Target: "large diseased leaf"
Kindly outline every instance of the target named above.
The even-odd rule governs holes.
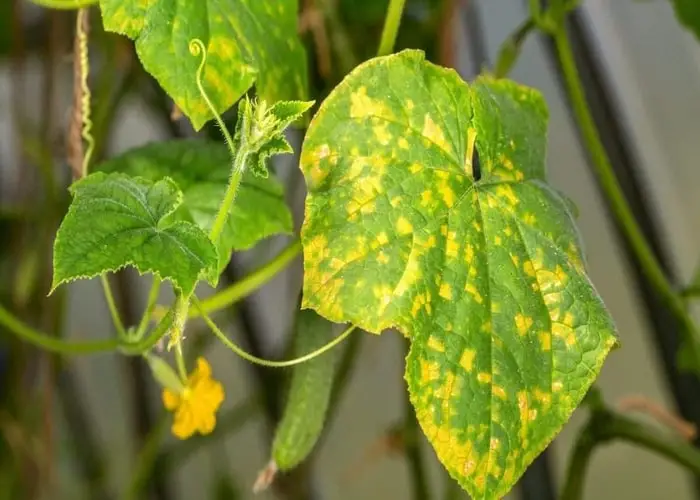
[[[309,127],[300,160],[309,190],[302,236],[305,272],[303,305],[333,321],[353,323],[375,333],[395,326],[412,341],[404,373],[420,424],[446,469],[475,499],[498,498],[504,495],[561,428],[597,375],[607,353],[617,342],[613,323],[585,272],[576,230],[566,202],[544,183],[547,112],[539,93],[513,83],[482,78],[467,86],[456,73],[427,63],[420,51],[408,51],[372,60],[358,67],[330,94]]]
[[[303,47],[297,35],[297,18],[298,0],[99,0],[105,30],[121,33],[135,40],[137,52],[145,69],[154,76],[179,107],[191,120],[198,131],[212,116],[197,87],[195,77],[201,59],[190,54],[189,44],[192,39],[200,39],[207,50],[207,62],[204,73],[204,87],[218,112],[223,113],[255,83],[258,94],[267,101],[302,99],[306,97],[306,60]]]
[[[191,293],[199,278],[217,265],[216,250],[204,231],[192,223],[181,221],[168,221],[168,217],[181,203],[182,193],[169,177],[155,182],[118,173],[108,174],[97,172],[75,183],[71,188],[74,199],[58,231],[54,246],[54,272],[52,289],[65,282],[81,278],[90,278],[131,264],[142,273],[151,272],[171,282],[186,295]]]
[[[167,176],[173,179],[184,193],[183,201],[172,217],[195,223],[208,233],[212,226],[225,192],[230,174],[231,164],[229,153],[224,145],[207,141],[190,139],[168,141],[150,144],[127,152],[102,164],[97,168],[106,172],[121,172],[131,175],[143,177],[155,182]],[[238,189],[236,200],[223,231],[219,252],[220,262],[224,265],[228,262],[231,252],[249,249],[261,239],[277,234],[291,234],[293,227],[292,217],[285,200],[282,186],[274,177],[260,178],[247,170]]]

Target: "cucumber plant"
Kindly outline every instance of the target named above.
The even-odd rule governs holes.
[[[394,49],[407,0],[389,0],[375,57],[359,63],[351,53],[364,43],[343,32],[330,6],[324,12],[348,73],[326,79],[328,93],[311,88],[306,48],[299,34],[297,0],[33,0],[49,8],[76,10],[76,124],[85,142],[70,188],[71,202],[54,239],[52,292],[70,281],[100,277],[118,336],[106,341],[70,342],[36,332],[0,305],[0,324],[29,342],[62,355],[111,351],[142,357],[163,389],[163,405],[174,413],[172,431],[179,439],[213,432],[224,392],[204,357],[188,368],[185,355],[191,347],[184,330],[190,320],[200,316],[222,344],[248,361],[272,368],[293,367],[287,401],[272,444],[270,463],[257,485],[269,483],[276,470],[289,471],[308,458],[322,434],[332,396],[338,345],[357,328],[376,335],[393,328],[411,342],[403,376],[419,426],[448,474],[475,499],[493,499],[507,494],[537,456],[547,447],[587,395],[593,415],[586,439],[630,438],[700,473],[700,454],[684,442],[663,442],[649,429],[606,408],[593,386],[604,361],[620,343],[614,322],[589,278],[570,200],[546,182],[547,106],[540,92],[506,78],[530,32],[539,31],[554,39],[569,93],[604,189],[637,256],[660,295],[684,327],[683,359],[690,370],[700,370],[699,330],[645,242],[616,181],[584,97],[564,23],[578,1],[530,2],[530,16],[504,44],[494,70],[466,83],[454,70],[429,61],[421,49]],[[148,144],[92,165],[93,145],[86,20],[89,10],[99,11],[104,29],[132,39],[139,60],[197,132],[214,120],[224,140],[189,138]],[[302,252],[304,271],[301,306],[296,319],[294,359],[266,360],[244,351],[220,329],[209,315],[234,303],[270,279]],[[267,166],[271,157],[294,152],[284,133],[292,127],[305,133],[298,163],[308,189],[300,237],[272,261],[242,280],[200,301],[197,286],[216,288],[233,252],[250,249],[269,236],[295,233],[281,184]],[[142,320],[125,326],[115,305],[107,275],[128,266],[154,278]],[[564,490],[565,498],[579,498],[586,456],[574,460]],[[686,26],[698,30],[700,13],[682,0],[675,0],[678,16]],[[172,305],[157,304],[158,290],[168,283],[176,294]],[[174,355],[173,366],[157,348],[165,337]],[[235,106],[233,134],[221,116]],[[332,323],[349,325],[342,335],[331,336]],[[643,429],[646,439],[638,439],[624,429]],[[319,61],[325,48],[316,40]],[[377,6],[358,4],[376,14]]]

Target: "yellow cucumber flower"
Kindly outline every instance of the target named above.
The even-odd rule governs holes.
[[[211,367],[204,358],[200,357],[197,360],[197,367],[189,376],[187,381],[180,392],[176,392],[170,389],[164,389],[162,395],[164,406],[169,410],[174,412],[174,421],[172,427],[172,434],[181,439],[186,439],[196,432],[205,435],[211,433],[215,426],[216,420],[215,414],[223,402],[224,396],[223,386],[217,381],[211,378]]]

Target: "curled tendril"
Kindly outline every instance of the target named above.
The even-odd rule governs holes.
[[[196,82],[199,92],[220,128],[232,157],[236,155],[233,140],[222,119],[205,91],[203,84],[203,75],[206,64],[207,56],[206,48],[203,42],[196,38],[189,41],[189,50],[191,54],[196,57],[201,55],[200,62],[195,76]]]
[[[86,30],[86,26],[88,13],[87,9],[81,8],[77,14],[77,22],[76,31],[79,45],[78,49],[79,53],[79,58],[82,96],[81,99],[81,113],[83,125],[81,134],[88,146],[82,161],[82,177],[87,176],[88,168],[95,144],[91,131],[93,124],[90,117],[91,109],[91,95],[88,83],[89,65],[88,38]]]

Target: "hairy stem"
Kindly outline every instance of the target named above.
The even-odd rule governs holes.
[[[377,52],[377,56],[385,56],[390,54],[393,52],[403,12],[405,4],[405,0],[390,0],[390,2],[384,24],[379,47]]]

